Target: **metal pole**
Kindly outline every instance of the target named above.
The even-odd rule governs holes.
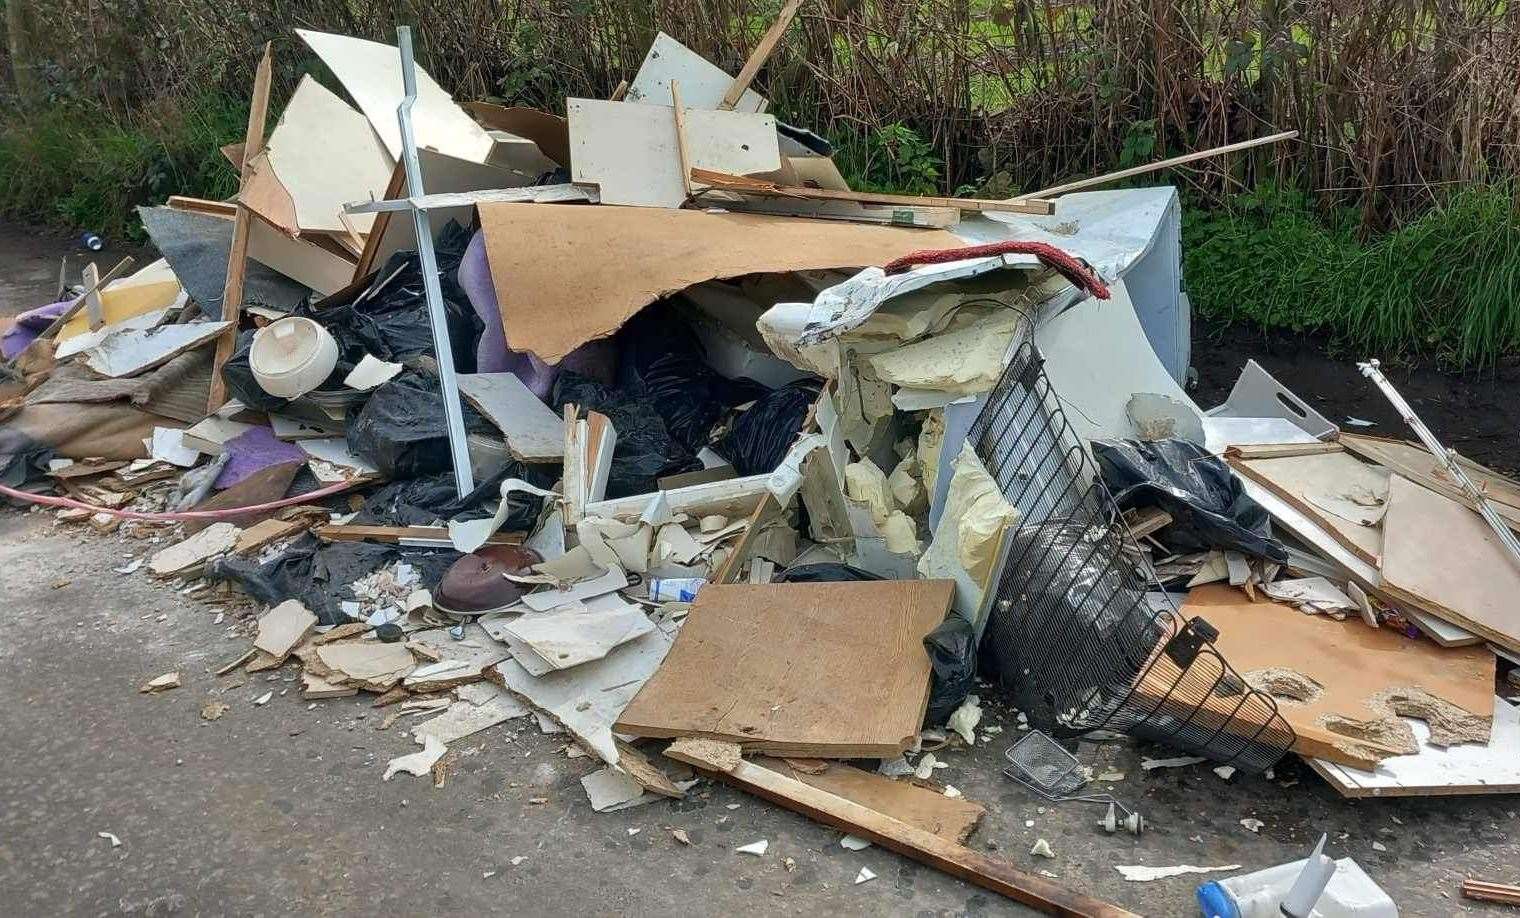
[[[1379,361],[1373,359],[1357,364],[1362,374],[1371,380],[1385,395],[1431,453],[1443,466],[1451,478],[1456,481],[1516,561],[1520,564],[1520,543],[1505,521],[1496,513],[1482,492],[1470,478],[1457,460],[1455,452],[1444,447],[1385,376],[1381,373]]]
[[[462,411],[429,219],[425,211],[411,207],[418,253],[430,319],[458,495],[462,498],[474,488]],[[397,30],[405,97],[397,109],[402,146],[402,159],[408,183],[408,198],[418,198],[425,195],[410,111],[416,100],[416,76],[410,27],[400,25]]]

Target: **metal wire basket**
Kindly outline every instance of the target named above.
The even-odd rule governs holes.
[[[1027,331],[968,434],[968,443],[1022,517],[1006,539],[1008,556],[997,583],[982,645],[984,667],[1027,715],[1031,725],[1059,737],[1076,736],[1099,728],[1126,732],[1255,772],[1271,767],[1296,739],[1271,697],[1247,686],[1211,643],[1217,632],[1200,617],[1186,622],[1168,598],[1158,611],[1145,596],[1163,591],[1128,530],[1087,449],[1071,425],[1043,369],[1043,359]]]

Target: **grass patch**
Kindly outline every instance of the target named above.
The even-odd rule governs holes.
[[[1185,275],[1192,302],[1202,316],[1229,321],[1247,321],[1264,327],[1329,333],[1335,343],[1362,356],[1430,358],[1463,367],[1488,365],[1520,351],[1520,206],[1513,182],[1468,188],[1396,230],[1365,241],[1354,232],[1354,214],[1316,215],[1302,195],[1266,189],[1236,198],[1215,211],[1184,210]]]
[[[218,147],[241,138],[246,124],[246,104],[220,95],[207,95],[143,110],[124,123],[89,104],[73,103],[57,104],[31,112],[0,112],[0,212],[13,219],[99,233],[107,237],[139,242],[144,238],[134,210],[138,205],[160,203],[172,194],[222,198],[236,191],[236,177],[220,153]]]

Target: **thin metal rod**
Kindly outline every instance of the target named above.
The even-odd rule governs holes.
[[[1296,138],[1299,133],[1295,130],[1190,153],[1142,165],[1046,188],[1030,194],[1022,195],[1019,199],[1045,198],[1106,184],[1126,178],[1229,153]]]
[[[1457,460],[1455,452],[1443,446],[1381,371],[1379,360],[1372,359],[1358,364],[1359,370],[1379,388],[1426,447],[1460,486],[1515,560],[1520,564],[1520,543],[1504,520],[1496,513],[1482,492],[1470,478]]]
[[[411,207],[420,265],[428,308],[458,495],[463,499],[474,487],[451,344],[429,218],[425,211]],[[397,113],[402,143],[402,156],[410,199],[425,196],[411,114],[417,95],[411,29],[400,25],[397,32],[405,97],[398,107]]]

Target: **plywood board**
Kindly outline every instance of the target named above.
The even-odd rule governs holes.
[[[1396,440],[1343,433],[1338,440],[1346,448],[1411,480],[1450,498],[1472,506],[1461,489],[1423,446]],[[1520,531],[1520,484],[1460,455],[1457,460],[1477,487],[1483,491],[1491,505],[1516,531]]]
[[[1421,608],[1510,650],[1520,651],[1520,562],[1510,555],[1480,515],[1462,504],[1397,475],[1392,476],[1385,519],[1382,573],[1385,589],[1397,598],[1420,602]]]
[[[546,405],[512,372],[461,374],[458,378],[459,392],[500,430],[512,455],[521,461],[533,463],[563,461],[565,435],[563,418]]]
[[[678,81],[680,94],[686,107],[700,109],[718,109],[733,80],[732,76],[664,32],[659,32],[624,97],[625,102],[649,105],[668,105],[671,99],[670,84],[672,80]],[[732,109],[741,112],[757,113],[766,110],[769,101],[752,90],[746,88]]]
[[[1315,520],[1328,533],[1368,563],[1377,564],[1382,548],[1382,531],[1380,525],[1364,525],[1350,518],[1359,510],[1366,510],[1363,520],[1379,520],[1386,505],[1389,472],[1381,467],[1370,465],[1345,452],[1327,453],[1232,461],[1233,468],[1269,489]]]
[[[985,806],[963,798],[950,798],[936,790],[836,762],[823,763],[823,770],[794,768],[787,760],[760,756],[753,759],[755,764],[770,769],[800,782],[850,800],[954,843],[965,843],[985,814]]]
[[[399,51],[397,47],[352,37],[297,28],[297,33],[332,72],[368,119],[394,161],[401,156],[401,141],[397,110],[404,97]],[[429,148],[448,155],[475,162],[483,162],[492,149],[492,142],[483,129],[470,118],[419,64],[416,68],[417,99],[411,112],[417,146]]]
[[[366,118],[309,75],[303,77],[270,137],[266,153],[274,173],[293,201],[297,226],[302,231],[345,233],[348,229],[340,218],[344,204],[382,195],[395,163]],[[374,220],[374,214],[354,214],[349,219],[355,231],[368,233]]]
[[[916,580],[801,584],[709,584],[700,593],[666,661],[618,718],[617,730],[641,737],[711,737],[769,753],[837,758],[894,757],[909,747],[917,735],[926,709],[930,666],[921,638],[943,621],[951,604],[953,582]]]
[[[1317,759],[1308,759],[1309,764],[1345,797],[1410,796],[1433,796],[1520,793],[1520,708],[1496,696],[1491,740],[1486,746],[1473,744],[1444,747],[1431,744],[1429,728],[1420,720],[1408,720],[1420,744],[1419,754],[1383,759],[1372,772]]]
[[[466,103],[465,108],[485,127],[506,132],[533,141],[542,153],[561,166],[569,166],[568,125],[563,117],[531,108],[519,106],[502,106],[487,102]]]
[[[573,98],[566,101],[573,180],[598,185],[602,203],[654,207],[679,207],[688,197],[678,148],[675,113],[671,105],[648,105]],[[698,109],[683,105],[682,130],[688,167],[741,175],[775,172],[781,164],[774,116]]]
[[[1355,616],[1339,622],[1322,615],[1307,615],[1288,605],[1268,602],[1253,603],[1240,589],[1213,583],[1193,589],[1181,611],[1184,618],[1203,617],[1219,631],[1216,647],[1249,684],[1272,693],[1281,714],[1299,736],[1292,751],[1356,766],[1417,750],[1417,740],[1401,717],[1424,717],[1439,742],[1487,741],[1493,710],[1494,656],[1483,647],[1445,649],[1423,640],[1407,638],[1389,628],[1371,629]]]
[[[555,363],[584,342],[611,334],[639,310],[661,297],[705,281],[762,273],[851,268],[884,263],[909,251],[962,246],[961,239],[945,231],[789,219],[756,215],[645,208],[550,206],[530,204],[491,204],[478,207],[508,347]]]
[[[132,376],[163,364],[178,354],[207,342],[229,327],[228,322],[205,322],[166,326],[142,331],[125,331],[108,337],[98,345],[84,353],[87,366],[101,375],[114,378]]]

